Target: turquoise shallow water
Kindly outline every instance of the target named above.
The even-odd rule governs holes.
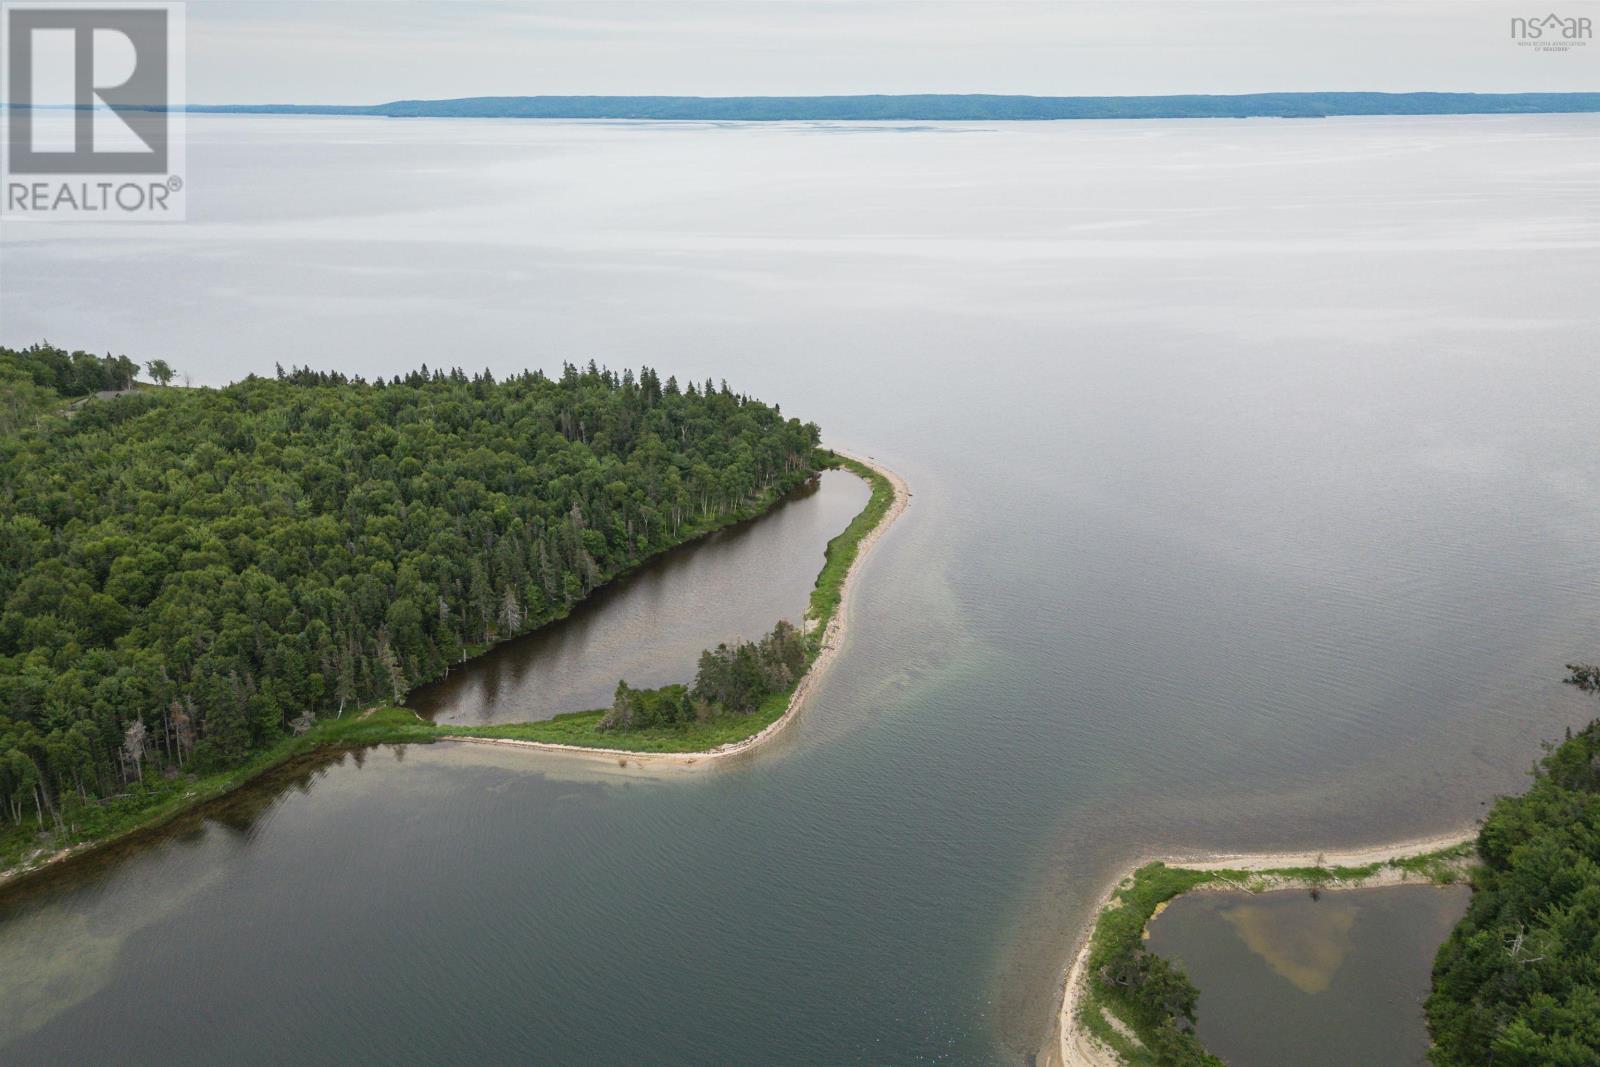
[[[5,903],[0,939],[3,1062],[492,1063],[1023,1063],[1045,1038],[1074,934],[1104,884],[1140,853],[1321,847],[1417,836],[1470,823],[1491,795],[1520,787],[1539,742],[1594,711],[1559,682],[1563,662],[1592,653],[1600,630],[1600,428],[1592,414],[1600,210],[1594,116],[857,127],[193,118],[190,122],[191,222],[176,227],[10,227],[0,338],[129,351],[220,381],[294,357],[364,375],[457,360],[501,372],[577,358],[720,378],[823,426],[828,442],[878,457],[909,479],[915,501],[864,563],[846,647],[794,728],[734,766],[656,779],[460,745],[375,752],[275,784],[239,811]]]

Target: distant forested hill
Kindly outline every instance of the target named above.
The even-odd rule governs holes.
[[[722,386],[570,366],[555,380],[536,372],[507,379],[426,370],[374,383],[300,370],[213,390],[147,387],[62,414],[64,383],[89,392],[102,383],[85,361],[52,348],[0,352],[0,377],[33,404],[45,388],[55,400],[0,437],[0,823],[48,826],[160,769],[226,767],[283,737],[306,711],[325,716],[365,701],[393,700],[474,649],[557,618],[614,574],[709,529],[755,513],[816,472],[818,429]],[[100,360],[113,377],[133,365]]]
[[[480,97],[444,100],[404,100],[369,106],[333,105],[190,105],[190,112],[346,114],[386,117],[469,117],[747,121],[963,121],[1172,118],[1319,117],[1360,115],[1481,114],[1600,111],[1600,93],[1438,93],[1298,92],[1227,95],[1060,97],[981,94],[947,94],[756,97],[614,96],[548,96]]]

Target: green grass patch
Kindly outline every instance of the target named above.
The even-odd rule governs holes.
[[[1206,884],[1219,883],[1248,892],[1258,892],[1291,884],[1316,887],[1355,886],[1391,867],[1421,879],[1446,885],[1463,879],[1462,866],[1476,851],[1476,843],[1471,841],[1429,853],[1354,867],[1328,866],[1290,867],[1258,871],[1227,869],[1203,871],[1152,863],[1140,868],[1120,885],[1097,918],[1091,934],[1084,995],[1078,1007],[1078,1023],[1113,1050],[1131,1067],[1210,1067],[1221,1062],[1197,1047],[1186,1048],[1171,1039],[1169,1018],[1147,1004],[1128,988],[1102,980],[1100,976],[1144,952],[1143,933],[1159,906],[1177,897]],[[1108,1010],[1138,1037],[1137,1045],[1115,1029],[1103,1015]]]
[[[8,871],[27,862],[35,863],[58,851],[88,844],[105,844],[135,833],[159,827],[187,810],[227,794],[287,762],[320,749],[344,749],[395,741],[435,741],[437,729],[421,721],[409,709],[381,708],[363,719],[358,713],[319,723],[304,735],[286,738],[253,754],[246,762],[225,770],[165,778],[152,771],[142,782],[131,784],[123,794],[73,806],[67,797],[62,827],[52,829],[47,822],[42,835],[37,825],[23,824],[0,838],[0,871]]]
[[[1468,841],[1453,847],[1428,854],[1391,861],[1390,865],[1426,881],[1442,884],[1451,884],[1472,878],[1471,873],[1462,869],[1476,854],[1477,846],[1475,841]]]
[[[889,479],[873,468],[856,460],[829,452],[825,466],[849,471],[866,481],[871,488],[871,495],[867,503],[842,533],[830,540],[825,550],[825,563],[817,578],[806,616],[810,620],[816,620],[818,632],[824,631],[841,601],[844,581],[859,552],[861,540],[882,521],[894,502],[895,490]]]
[[[1164,1067],[1168,1061],[1154,1050],[1159,1045],[1158,1031],[1169,1026],[1165,1018],[1149,1008],[1124,988],[1101,980],[1102,972],[1145,951],[1142,933],[1158,906],[1197,886],[1235,872],[1206,872],[1170,867],[1156,861],[1139,869],[1114,892],[1110,902],[1098,917],[1091,936],[1087,967],[1086,991],[1079,1013],[1079,1021],[1112,1047],[1133,1067]],[[1108,1008],[1138,1036],[1140,1044],[1136,1046],[1112,1028],[1101,1012]]]
[[[703,752],[746,739],[783,716],[793,692],[791,688],[768,695],[757,710],[748,715],[726,714],[688,724],[627,730],[600,731],[598,724],[605,713],[603,709],[562,714],[544,721],[500,724],[486,727],[436,727],[437,736],[470,736],[522,740],[646,753],[682,753]]]
[[[705,721],[633,730],[599,730],[604,709],[563,714],[538,722],[501,724],[487,727],[439,727],[439,735],[503,738],[646,753],[688,753],[708,751],[752,737],[784,715],[795,686],[768,695],[756,711],[748,715],[722,714]],[[821,636],[839,606],[846,576],[857,557],[862,540],[881,522],[894,502],[895,490],[888,478],[863,463],[828,452],[823,466],[850,471],[865,480],[871,489],[869,500],[848,526],[825,546],[825,561],[815,583],[806,619],[816,621],[809,644],[807,672],[819,652]]]

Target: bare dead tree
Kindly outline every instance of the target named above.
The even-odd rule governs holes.
[[[1516,934],[1503,940],[1508,955],[1518,966],[1538,962],[1546,957],[1542,954],[1537,956],[1523,956],[1527,932],[1524,924],[1519,923]]]
[[[122,750],[123,758],[126,764],[131,764],[133,768],[132,779],[137,780],[142,779],[142,763],[145,753],[146,729],[141,719],[136,719],[126,728]]]

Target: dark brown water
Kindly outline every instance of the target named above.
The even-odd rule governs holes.
[[[793,727],[736,765],[661,779],[577,769],[561,758],[441,745],[347,761],[268,792],[248,823],[213,823],[26,902],[0,920],[0,1064],[525,1064],[1021,1064],[1044,1040],[1075,934],[1103,885],[1141,853],[1334,848],[1424,835],[1468,824],[1493,794],[1520,788],[1540,742],[1597,711],[1559,677],[1600,643],[1600,361],[1599,116],[1256,120],[834,127],[190,117],[190,221],[180,226],[29,225],[5,229],[0,337],[164,357],[206,382],[265,372],[285,356],[370,377],[455,359],[500,374],[575,358],[728,380],[906,475],[916,500],[864,562],[845,646]],[[27,1015],[3,1006],[46,987],[70,991]]]
[[[1422,1008],[1436,951],[1467,907],[1469,888],[1412,885],[1328,892],[1315,901],[1303,890],[1264,893],[1194,893],[1177,898],[1149,925],[1149,949],[1178,962],[1200,990],[1197,1032],[1208,1048],[1233,1067],[1425,1067],[1428,1039]]]
[[[719,532],[661,556],[590,597],[561,622],[499,646],[453,670],[448,678],[413,691],[406,704],[432,720],[453,723],[519,722],[549,718],[552,714],[608,706],[619,678],[638,688],[692,680],[700,651],[726,641],[756,639],[782,618],[799,625],[829,540],[840,533],[865,504],[871,492],[865,482],[848,472],[826,471],[813,486],[803,487],[761,518]]]

